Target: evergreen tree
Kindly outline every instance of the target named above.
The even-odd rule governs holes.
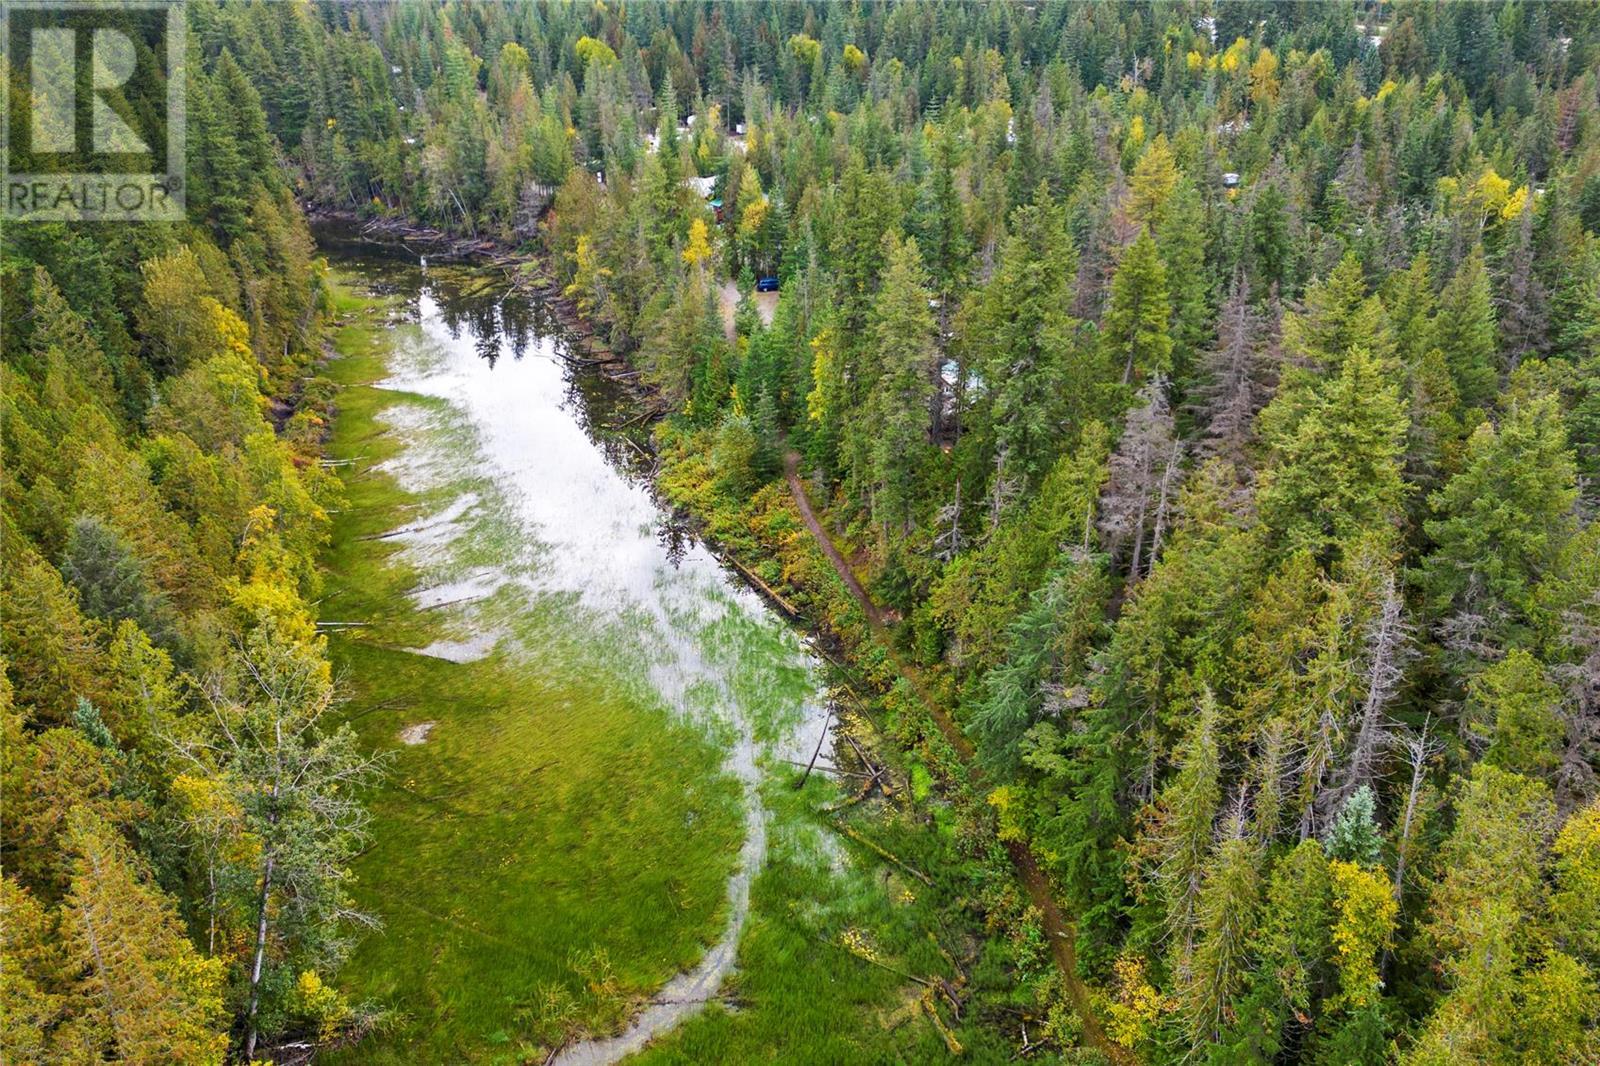
[[[1082,701],[1083,693],[1077,682],[1096,630],[1095,618],[1104,592],[1100,562],[1080,551],[1070,553],[1032,597],[1030,604],[1007,628],[1006,659],[984,677],[985,694],[970,723],[985,762],[998,771],[1015,772],[1022,753],[1023,736],[1045,710],[1067,711]]]
[[[873,518],[886,544],[890,535],[907,533],[911,524],[915,473],[929,442],[928,412],[938,357],[936,330],[917,241],[892,242],[883,281],[869,323],[869,342],[876,366],[876,380],[867,385],[868,405],[857,430],[871,433],[866,451],[869,465],[864,478]]]
[[[1547,676],[1544,667],[1525,648],[1514,648],[1505,658],[1482,671],[1470,681],[1468,728],[1474,741],[1490,740],[1483,761],[1534,779],[1551,776],[1561,760],[1561,750],[1566,731],[1560,711],[1562,694]]]
[[[1406,270],[1392,274],[1385,298],[1396,346],[1396,353],[1403,367],[1414,370],[1437,344],[1434,319],[1437,303],[1430,263],[1426,253],[1418,253]]]
[[[1292,1018],[1316,1016],[1330,979],[1333,928],[1335,917],[1332,868],[1316,840],[1305,840],[1275,862],[1268,884],[1257,946],[1260,962],[1255,980],[1257,987],[1247,1003],[1259,1016],[1254,1023],[1267,1030],[1260,1042],[1266,1050],[1280,1046],[1280,1035]]]
[[[1250,953],[1259,921],[1261,886],[1257,845],[1241,833],[1222,842],[1208,869],[1196,906],[1198,937],[1184,995],[1184,1011],[1192,1046],[1197,1050],[1219,1039],[1232,1012],[1232,1004],[1243,988],[1249,974]]]
[[[969,329],[970,343],[984,379],[994,383],[988,413],[992,442],[998,458],[992,491],[998,497],[1006,480],[1029,482],[1044,473],[1061,439],[1065,422],[1094,402],[1094,391],[1099,384],[1092,366],[1085,366],[1074,337],[1077,324],[1068,314],[1073,268],[1070,242],[1065,239],[1061,210],[1050,203],[1047,190],[1041,186],[1034,203],[1017,209],[1011,217],[1010,232],[991,280],[979,296]]]
[[[1165,219],[1156,234],[1157,245],[1165,268],[1172,311],[1170,333],[1173,343],[1173,379],[1182,395],[1188,395],[1214,331],[1210,281],[1206,263],[1207,245],[1203,207],[1197,188],[1186,178],[1179,182],[1168,204]]]
[[[1156,859],[1155,880],[1162,890],[1165,909],[1165,926],[1174,946],[1174,955],[1181,972],[1190,970],[1189,955],[1192,950],[1198,922],[1197,909],[1213,839],[1213,827],[1221,801],[1218,711],[1214,697],[1208,691],[1201,699],[1191,729],[1174,753],[1176,772],[1158,797],[1154,846]]]
[[[1144,230],[1127,250],[1117,268],[1110,290],[1110,301],[1101,329],[1107,362],[1121,367],[1121,381],[1124,386],[1146,380],[1151,375],[1171,375],[1173,343],[1169,331],[1171,312],[1166,270],[1148,230]]]
[[[1538,581],[1551,570],[1573,530],[1574,468],[1558,404],[1552,396],[1517,404],[1498,428],[1488,422],[1480,425],[1468,442],[1462,470],[1430,500],[1438,518],[1425,524],[1434,549],[1423,559],[1419,580],[1434,616],[1445,620],[1456,648],[1477,649],[1485,642],[1502,646],[1527,639],[1526,628],[1538,615],[1534,599]]]
[[[1352,253],[1347,253],[1328,276],[1311,285],[1305,296],[1303,312],[1285,314],[1283,324],[1284,349],[1305,367],[1315,370],[1336,371],[1351,353],[1359,348],[1382,364],[1386,364],[1394,348],[1383,306],[1377,296],[1367,296],[1361,261]]]
[[[946,302],[965,284],[971,250],[962,201],[956,183],[956,169],[960,160],[960,148],[953,133],[944,133],[934,142],[932,165],[922,196],[923,204],[918,232],[921,238],[918,245],[923,251],[935,288]]]
[[[1482,249],[1475,247],[1440,293],[1435,328],[1435,343],[1445,355],[1460,403],[1466,408],[1487,406],[1493,395],[1496,378],[1496,329],[1493,304]]]
[[[176,638],[171,608],[165,597],[150,588],[143,565],[123,538],[96,517],[80,516],[72,527],[61,569],[63,575],[78,590],[80,607],[89,615],[113,624],[123,619],[132,619],[159,644],[170,645]]]
[[[1399,467],[1407,421],[1395,387],[1389,381],[1382,365],[1362,347],[1348,351],[1337,374],[1311,390],[1292,429],[1284,426],[1270,442],[1274,463],[1263,475],[1257,500],[1264,523],[1281,534],[1287,546],[1321,552],[1366,532],[1393,531],[1401,515],[1406,491]],[[1268,422],[1272,407],[1262,417]]]
[[[1555,812],[1546,786],[1481,763],[1462,784],[1455,825],[1438,853],[1439,878],[1431,893],[1428,921],[1423,931],[1427,944],[1440,956],[1448,990],[1404,1060],[1407,1064],[1486,1063],[1527,1056],[1528,1060],[1559,1062],[1593,1040],[1582,1031],[1597,1005],[1594,977],[1568,956],[1551,951],[1538,963],[1548,888],[1544,877],[1545,848],[1555,831]]]
[[[62,936],[67,953],[82,975],[67,997],[72,1019],[58,1038],[62,1045],[121,1062],[156,1065],[171,1063],[222,1064],[229,1044],[223,1026],[223,965],[199,955],[188,941],[167,900],[136,871],[134,857],[110,827],[84,811],[70,816],[65,844],[73,858],[72,884],[62,905]]]
[[[1337,818],[1329,829],[1325,842],[1326,849],[1331,859],[1369,867],[1378,864],[1382,841],[1375,817],[1375,797],[1370,787],[1363,784],[1346,801]]]

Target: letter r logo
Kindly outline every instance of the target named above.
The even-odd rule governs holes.
[[[76,125],[78,40],[81,31],[73,28],[41,27],[32,29],[32,143],[34,151],[55,154],[73,153],[79,149]],[[137,69],[137,55],[133,41],[119,29],[97,28],[90,31],[91,144],[87,149],[96,153],[125,154],[149,152],[149,146],[110,105],[106,97],[129,81]]]
[[[185,196],[187,60],[185,0],[0,0],[0,71],[6,71],[0,99],[0,217],[8,221],[183,221],[186,217]]]

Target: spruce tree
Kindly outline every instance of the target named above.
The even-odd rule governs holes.
[[[1162,790],[1157,802],[1157,821],[1153,843],[1156,857],[1155,882],[1161,886],[1165,912],[1165,928],[1172,941],[1176,958],[1182,966],[1193,946],[1197,922],[1197,908],[1213,841],[1213,828],[1222,798],[1218,727],[1219,714],[1214,696],[1208,691],[1201,697],[1190,730],[1174,752],[1176,772]]]
[[[1348,351],[1338,374],[1312,390],[1293,429],[1269,442],[1274,464],[1263,474],[1257,499],[1263,521],[1280,534],[1289,549],[1306,548],[1318,554],[1367,532],[1393,533],[1400,518],[1406,493],[1400,465],[1407,420],[1397,392],[1383,366],[1363,348]]]
[[[1444,353],[1453,378],[1459,401],[1464,408],[1485,407],[1493,397],[1496,379],[1496,328],[1493,304],[1481,246],[1476,246],[1439,295],[1434,342]]]
[[[1173,343],[1173,379],[1180,397],[1188,397],[1198,373],[1201,360],[1214,332],[1210,276],[1206,265],[1207,245],[1203,207],[1198,191],[1190,180],[1182,178],[1168,201],[1165,219],[1155,236],[1165,269],[1172,309],[1170,332]]]
[[[1423,560],[1418,579],[1432,614],[1448,624],[1447,639],[1461,649],[1479,649],[1484,641],[1503,646],[1531,639],[1527,627],[1537,620],[1536,590],[1539,580],[1552,570],[1574,528],[1575,468],[1558,401],[1549,395],[1517,404],[1498,426],[1482,423],[1468,442],[1462,468],[1430,501],[1437,518],[1425,523],[1433,548]]]
[[[867,404],[854,430],[871,436],[864,450],[868,465],[864,478],[871,512],[884,543],[910,530],[915,475],[930,442],[929,409],[938,358],[936,325],[929,304],[929,295],[917,241],[892,242],[881,288],[875,300],[869,326],[869,343],[874,354],[876,380],[867,385]]]
[[[1382,841],[1375,817],[1375,797],[1369,785],[1362,784],[1346,801],[1328,832],[1324,843],[1330,859],[1368,866],[1376,865],[1379,861]]]
[[[81,810],[69,818],[65,844],[72,859],[72,883],[62,906],[62,935],[67,952],[82,975],[68,996],[73,1019],[70,1043],[94,1055],[132,1064],[222,1064],[228,1048],[223,1009],[224,970],[220,962],[200,956],[189,942],[169,902],[137,870],[137,860],[110,826]]]
[[[1304,298],[1304,311],[1285,315],[1283,325],[1284,349],[1304,366],[1314,370],[1336,371],[1353,350],[1361,349],[1381,362],[1387,362],[1393,351],[1393,343],[1383,305],[1376,296],[1368,297],[1361,261],[1352,253],[1347,253],[1328,276],[1311,285]]]
[[[1112,280],[1109,305],[1100,329],[1107,362],[1120,368],[1121,381],[1124,386],[1143,381],[1153,375],[1171,375],[1173,343],[1169,330],[1171,309],[1166,270],[1148,230],[1144,230],[1124,254]]]
[[[1208,864],[1196,906],[1197,940],[1183,990],[1182,1005],[1191,1046],[1197,1051],[1217,1041],[1233,1013],[1233,1003],[1249,979],[1251,952],[1257,935],[1261,909],[1260,852],[1254,841],[1239,833],[1223,841]]]
[[[1097,382],[1091,368],[1084,367],[1074,335],[1077,324],[1069,315],[1073,266],[1071,242],[1066,239],[1061,210],[1052,203],[1046,188],[1040,185],[1034,203],[1017,209],[1010,218],[1010,232],[991,280],[980,296],[969,326],[970,345],[985,379],[994,384],[988,410],[989,434],[999,458],[992,488],[998,490],[1006,480],[1030,482],[1044,474],[1061,440],[1064,426],[1073,413],[1091,411]]]

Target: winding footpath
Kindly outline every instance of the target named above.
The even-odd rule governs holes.
[[[945,708],[932,695],[915,665],[902,660],[891,638],[884,611],[875,603],[816,515],[799,472],[799,455],[791,449],[784,457],[785,478],[803,522],[866,616],[871,632],[902,677],[906,679],[948,743],[957,754],[975,787],[982,787],[983,772],[976,762],[974,746]],[[1095,1014],[1087,989],[1077,971],[1075,928],[1056,902],[1049,880],[1025,842],[1005,841],[1006,851],[1031,902],[1038,909],[1051,951],[1076,1012],[1081,1019],[1087,1040],[1120,1066],[1129,1066],[1135,1061],[1127,1049],[1109,1039]]]

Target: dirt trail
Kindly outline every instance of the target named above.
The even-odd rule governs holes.
[[[902,659],[892,642],[883,610],[875,603],[814,512],[799,472],[799,455],[791,449],[784,457],[785,476],[802,520],[866,616],[871,631],[901,675],[907,680],[938,728],[966,767],[975,786],[981,787],[983,772],[976,764],[972,742],[926,686],[918,668]],[[1076,971],[1075,928],[1056,902],[1048,878],[1025,843],[1008,840],[1006,850],[1031,902],[1039,910],[1051,951],[1089,1042],[1109,1056],[1114,1063],[1128,1064],[1134,1061],[1126,1049],[1108,1039],[1095,1015],[1087,989]]]

